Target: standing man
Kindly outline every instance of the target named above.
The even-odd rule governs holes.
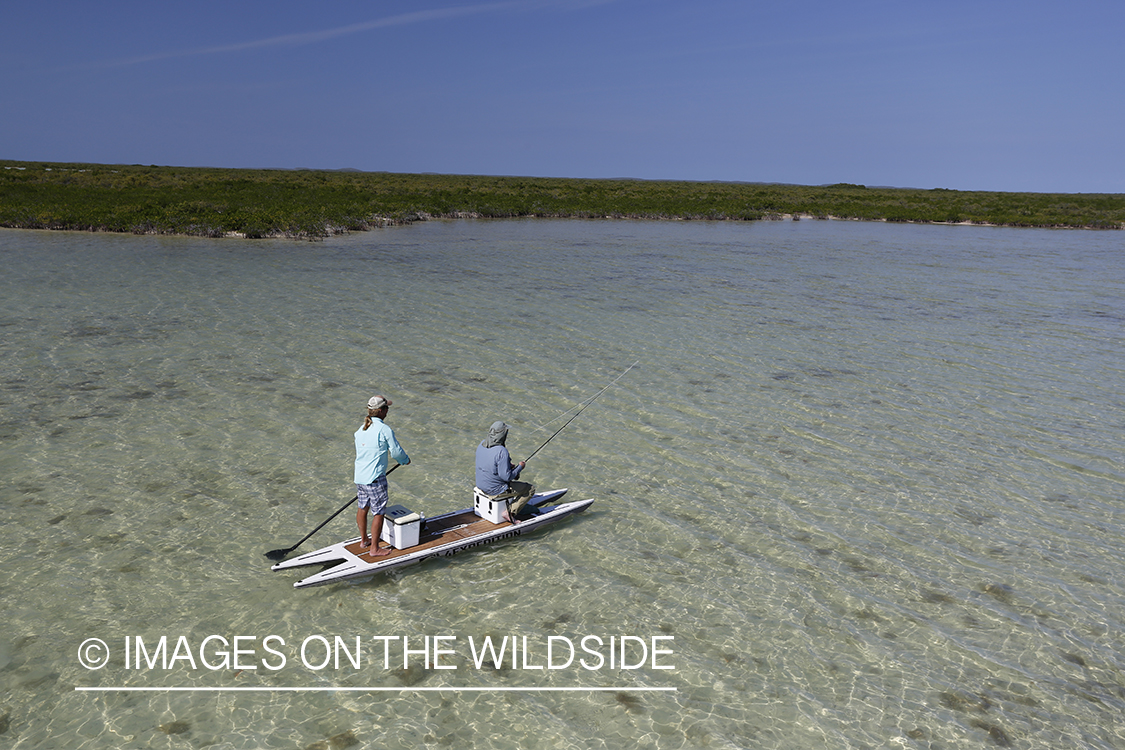
[[[373,557],[390,555],[390,548],[379,549],[379,543],[388,497],[387,473],[388,459],[392,458],[402,465],[408,464],[410,459],[398,442],[392,430],[385,422],[391,401],[383,396],[372,396],[367,405],[367,414],[363,426],[355,432],[356,454],[354,476],[359,504],[356,519],[362,536],[361,549],[370,549],[366,554]],[[369,510],[373,514],[370,537],[368,536],[367,519]]]
[[[516,517],[534,493],[534,487],[528,483],[517,480],[526,463],[522,461],[513,466],[505,443],[509,427],[502,421],[496,421],[489,429],[488,437],[480,443],[476,450],[476,487],[493,500],[511,499],[503,518],[513,524],[519,523]]]

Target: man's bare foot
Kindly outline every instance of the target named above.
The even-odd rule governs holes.
[[[390,548],[376,548],[378,547],[372,549],[366,553],[369,556],[374,557],[378,557],[385,556],[390,554]]]
[[[371,541],[367,538],[363,538],[359,546],[362,549],[368,549],[371,545]]]

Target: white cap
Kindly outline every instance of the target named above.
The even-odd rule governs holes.
[[[380,395],[372,397],[368,402],[368,408],[371,410],[378,410],[390,406],[394,402]]]

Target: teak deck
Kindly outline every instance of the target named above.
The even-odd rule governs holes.
[[[352,544],[346,545],[345,549],[364,561],[379,562],[418,552],[460,539],[466,539],[493,530],[513,526],[507,522],[496,524],[478,516],[471,509],[449,516],[425,520],[425,526],[419,535],[419,544],[401,550],[391,547],[389,555],[371,557],[361,548],[359,538]],[[391,523],[390,519],[385,519],[383,523]]]

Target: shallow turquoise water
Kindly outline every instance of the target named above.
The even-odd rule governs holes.
[[[4,629],[0,641],[2,740],[15,748],[306,747],[315,745],[537,747],[1125,747],[1125,642],[1122,637],[1125,506],[1125,271],[1118,234],[832,222],[719,223],[535,221],[433,222],[304,244],[6,231],[0,234],[0,447]],[[293,544],[350,498],[351,437],[373,392],[395,400],[390,421],[414,462],[391,477],[392,500],[431,515],[471,504],[472,449],[495,418],[510,422],[515,458],[532,453],[579,403],[640,362],[531,461],[528,479],[597,500],[589,512],[524,544],[491,547],[363,583],[294,591],[299,573],[270,573],[264,551]],[[664,640],[673,669],[539,669],[548,639],[591,636]],[[449,669],[426,669],[423,655],[385,665],[382,636],[422,649],[426,636],[450,638]],[[529,662],[476,668],[468,641],[527,637]],[[188,649],[166,668],[125,666],[125,637],[153,649],[161,636]],[[320,636],[359,649],[361,660],[313,669],[299,658],[302,641],[315,667]],[[110,661],[95,671],[80,663],[80,646],[91,637],[106,641]],[[347,512],[302,547],[306,551],[354,533]],[[220,646],[239,637],[247,652],[224,666]],[[262,688],[262,692],[182,692],[183,688]]]

